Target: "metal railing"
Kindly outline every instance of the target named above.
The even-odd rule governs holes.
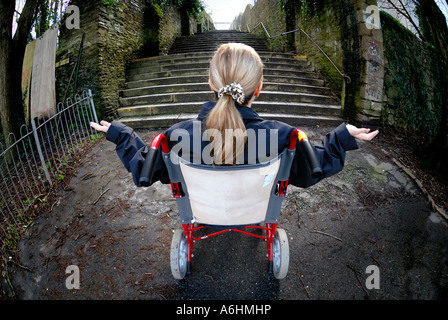
[[[65,169],[69,166],[69,161],[79,154],[79,150],[99,136],[90,126],[90,121],[98,122],[91,91],[89,90],[74,97],[75,102],[70,97],[65,103],[58,103],[56,112],[48,113],[45,118],[41,117],[31,120],[31,128],[25,125],[20,128],[20,139],[12,132],[6,138],[6,150],[0,142],[0,255],[2,260],[0,265],[6,266],[8,262],[14,258],[15,251],[22,234],[33,223],[29,213],[30,209],[44,201],[54,182],[64,178]]]
[[[347,75],[342,72],[331,59],[325,52],[315,41],[311,36],[302,29],[300,28],[290,31],[284,32],[280,34],[272,36],[270,35],[265,26],[263,22],[259,22],[251,31],[248,25],[246,25],[248,32],[252,32],[256,29],[261,26],[264,30],[269,40],[282,36],[286,35],[291,33],[300,32],[304,34],[321,52],[324,55],[337,71],[340,75],[342,77],[346,79],[347,84],[351,83],[351,78]]]

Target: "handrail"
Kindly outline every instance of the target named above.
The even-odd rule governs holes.
[[[272,39],[278,37],[288,34],[293,33],[300,31],[301,32],[312,41],[313,44],[317,46],[317,47],[324,55],[337,71],[340,75],[341,77],[345,78],[348,84],[351,83],[351,78],[347,75],[341,72],[340,70],[331,59],[324,51],[314,40],[311,36],[302,29],[300,28],[290,31],[284,32],[280,34],[272,36],[270,35],[262,21],[260,22],[252,29],[252,32],[261,25],[266,33],[268,37],[268,39]],[[248,31],[251,32],[249,28],[247,24]]]

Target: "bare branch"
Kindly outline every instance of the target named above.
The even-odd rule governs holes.
[[[424,38],[419,28],[416,24],[412,17],[407,10],[405,5],[403,4],[402,0],[397,0],[400,2],[401,8],[400,8],[391,0],[387,0],[387,1],[395,10],[406,18],[412,25],[414,27],[420,38],[421,39],[423,40]],[[415,1],[412,2],[416,3]]]
[[[40,0],[27,0],[20,16],[16,32],[14,36],[14,41],[20,41],[17,39],[27,39],[28,34],[34,21],[35,16],[40,4],[44,1]]]

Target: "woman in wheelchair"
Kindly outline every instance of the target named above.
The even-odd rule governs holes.
[[[178,143],[183,141],[182,148],[178,148],[183,158],[193,162],[221,165],[261,162],[271,155],[275,156],[279,154],[288,146],[291,134],[295,128],[280,121],[263,120],[251,107],[253,100],[260,95],[263,83],[263,63],[254,49],[246,45],[237,43],[228,43],[220,46],[211,60],[209,72],[209,82],[211,90],[215,93],[217,101],[205,103],[196,118],[176,123],[164,133],[167,139],[170,150]],[[291,167],[289,183],[299,187],[308,187],[342,170],[344,164],[346,151],[353,150],[358,148],[355,138],[367,141],[371,140],[379,133],[365,128],[357,128],[352,125],[343,123],[324,137],[322,146],[313,146],[313,150],[322,169],[322,174],[314,178],[306,168],[306,159],[303,153],[297,152]],[[100,124],[91,123],[92,128],[106,133],[106,138],[116,144],[116,151],[124,166],[132,173],[135,184],[140,187],[140,176],[147,153],[149,149],[131,128],[117,121],[110,123],[101,120]],[[171,182],[160,153],[149,184],[159,180],[163,183]]]
[[[262,119],[251,107],[252,102],[259,96],[263,85],[263,63],[253,48],[243,44],[231,43],[219,46],[210,63],[209,74],[209,84],[216,97],[216,101],[205,103],[196,118],[180,122],[155,137],[150,147],[146,146],[140,137],[129,127],[117,121],[111,122],[90,123],[92,127],[105,133],[108,140],[116,144],[116,151],[126,169],[132,173],[136,186],[149,186],[155,182],[170,183],[178,205],[183,230],[175,230],[170,251],[171,268],[174,278],[181,279],[190,272],[193,243],[228,231],[234,231],[264,239],[267,244],[270,271],[278,279],[285,277],[288,269],[289,259],[288,239],[284,229],[277,228],[281,207],[281,202],[285,195],[288,183],[302,188],[310,186],[342,170],[345,160],[345,152],[358,148],[355,138],[368,141],[374,138],[379,132],[343,123],[324,137],[322,146],[312,146],[303,132],[283,122]],[[226,226],[221,230],[205,236],[194,238],[194,231],[205,226]],[[265,236],[242,231],[241,227],[265,229]],[[266,227],[258,226],[261,222],[266,223]]]

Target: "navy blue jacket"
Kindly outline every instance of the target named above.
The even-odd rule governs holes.
[[[298,147],[291,168],[289,183],[296,186],[304,188],[311,186],[323,179],[331,176],[341,171],[344,165],[346,151],[358,148],[356,141],[350,134],[343,123],[324,137],[321,146],[314,146],[314,150],[323,170],[322,175],[318,178],[312,178],[304,156]],[[116,151],[124,166],[133,176],[134,182],[138,187],[140,174],[148,149],[140,137],[129,127],[117,121],[113,121],[107,133],[106,138],[116,144]],[[240,113],[247,130],[253,129],[255,133],[262,132],[267,133],[263,135],[256,134],[257,146],[259,139],[266,139],[266,152],[260,152],[268,157],[271,153],[280,154],[289,144],[289,136],[295,128],[280,121],[263,120],[255,111],[248,107],[237,107]],[[198,136],[197,127],[201,128],[208,113],[215,106],[216,102],[207,102],[203,106],[197,118],[180,122],[174,125],[164,133],[168,140],[170,149],[179,142],[171,140],[171,135],[181,129],[193,136],[195,131]],[[155,169],[151,183],[158,181],[165,183],[170,182],[166,168],[162,158],[162,153],[160,152],[155,164]],[[271,132],[276,132],[278,136],[278,150],[271,150],[270,139]],[[250,159],[246,142],[244,160],[246,164],[266,160],[264,159]],[[191,142],[190,160],[187,155],[183,154],[183,158],[193,161],[193,138]],[[201,151],[210,142],[201,140]],[[257,158],[259,153],[257,148]]]

